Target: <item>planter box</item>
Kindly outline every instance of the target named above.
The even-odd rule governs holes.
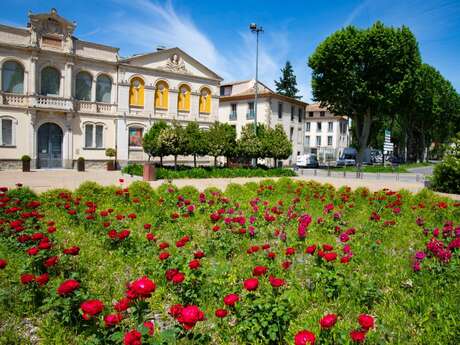
[[[107,169],[108,171],[112,171],[116,170],[116,165],[115,161],[108,161],[107,164]]]
[[[144,164],[143,169],[143,180],[146,181],[152,181],[156,180],[156,169],[154,164]]]
[[[86,171],[85,170],[85,161],[78,160],[77,163],[77,171],[82,172]]]
[[[22,171],[25,172],[30,172],[30,160],[26,160],[28,161],[22,161]]]

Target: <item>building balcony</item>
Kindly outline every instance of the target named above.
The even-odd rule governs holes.
[[[32,98],[32,106],[36,108],[51,109],[71,111],[73,110],[73,100],[55,96],[46,96],[38,95]]]
[[[237,119],[237,113],[235,112],[231,112],[229,115],[229,121],[236,121]]]
[[[16,94],[10,93],[0,92],[0,104],[2,105],[15,106],[19,106],[19,107],[28,105],[28,96],[23,94]]]
[[[115,113],[117,107],[113,104],[107,103],[102,103],[87,101],[75,101],[75,110],[79,112],[96,113]]]
[[[249,110],[248,112],[247,110],[246,116],[247,120],[254,120],[255,118],[255,111],[253,110]]]

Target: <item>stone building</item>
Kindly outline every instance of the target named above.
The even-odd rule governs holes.
[[[283,165],[291,165],[295,163],[297,156],[303,154],[304,150],[304,143],[305,131],[304,133],[306,103],[296,99],[280,95],[276,93],[259,81],[258,86],[257,122],[273,127],[277,124],[282,124],[286,134],[292,143],[293,149],[293,153],[288,159],[283,161]],[[221,84],[220,91],[219,122],[229,122],[227,123],[234,125],[239,136],[243,127],[249,123],[254,123],[255,111],[254,107],[255,89],[255,80],[247,80]]]
[[[351,142],[349,123],[349,119],[345,116],[337,116],[326,109],[321,107],[319,103],[312,103],[307,106],[306,110],[305,133],[305,153],[309,153],[316,154],[320,162],[335,161],[342,153],[344,148],[348,147]]]
[[[149,53],[124,58],[120,57],[118,48],[81,40],[73,36],[77,24],[58,15],[54,8],[49,13],[29,14],[27,28],[22,28],[0,25],[0,168],[19,168],[21,155],[30,155],[33,168],[72,168],[79,157],[85,157],[88,166],[102,166],[107,160],[105,148],[117,148],[117,161],[122,165],[147,158],[141,147],[141,137],[154,121],[163,119],[169,122],[175,120],[184,125],[190,121],[197,121],[201,127],[207,127],[218,118],[220,76],[178,48],[162,49]]]

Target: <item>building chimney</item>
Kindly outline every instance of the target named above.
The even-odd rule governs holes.
[[[158,45],[156,49],[157,51],[161,51],[166,49],[167,48],[163,45]]]

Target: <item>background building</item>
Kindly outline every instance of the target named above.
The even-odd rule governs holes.
[[[141,147],[141,137],[155,120],[177,121],[185,125],[188,121],[197,121],[201,127],[207,127],[218,119],[220,77],[178,48],[160,49],[154,52],[120,59],[117,48],[80,40],[73,36],[76,24],[58,15],[54,8],[49,13],[30,14],[27,29],[0,25],[0,168],[19,168],[21,155],[32,156],[32,167],[43,168],[72,168],[77,157],[85,157],[88,166],[102,166],[107,160],[105,149],[111,147],[117,149],[117,159],[122,165],[147,158]]]
[[[349,119],[345,116],[337,116],[328,111],[326,108],[322,108],[319,103],[313,103],[308,105],[306,109],[305,132],[305,153],[309,153],[316,154],[320,162],[334,161],[342,154],[343,149],[349,146],[351,142],[350,130],[349,125]]]
[[[304,148],[304,128],[306,103],[299,100],[277,94],[259,81],[258,89],[257,122],[268,126],[273,127],[277,124],[282,124],[288,137],[292,141],[293,151],[292,156],[283,162],[284,165],[292,165],[296,160],[297,156],[303,154]],[[241,129],[248,123],[254,123],[254,113],[255,79],[222,84],[220,90],[219,122],[227,122],[235,126],[238,137],[241,133]]]

